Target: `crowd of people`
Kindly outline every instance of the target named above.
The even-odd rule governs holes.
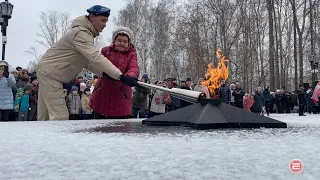
[[[38,88],[38,83],[36,75],[28,72],[28,70],[17,67],[16,69],[12,69],[9,73],[3,71],[4,67],[10,65],[5,61],[0,61],[0,71],[3,73],[0,73],[0,121],[9,121],[9,120],[13,121],[17,120],[22,121],[31,120],[36,120],[37,114]]]
[[[144,118],[155,116],[188,106],[192,103],[179,99],[166,92],[154,90],[139,86],[138,82],[151,83],[147,73],[138,80],[140,74],[137,55],[133,40],[135,39],[132,31],[126,27],[118,27],[112,34],[112,44],[105,47],[100,51],[94,46],[94,38],[99,35],[106,26],[111,9],[96,4],[87,10],[89,14],[78,17],[72,23],[72,27],[67,33],[48,49],[37,64],[35,73],[19,67],[8,71],[9,64],[5,61],[0,61],[0,121],[20,121],[53,120],[111,119]],[[298,107],[300,116],[304,116],[304,111],[319,113],[319,103],[314,103],[311,98],[313,91],[312,87],[306,89],[301,85],[295,92],[286,92],[282,89],[271,93],[268,87],[257,87],[255,92],[244,92],[239,82],[233,82],[227,85],[225,79],[220,80],[220,87],[213,95],[204,84],[205,78],[200,78],[196,83],[189,77],[185,81],[174,78],[167,78],[163,81],[154,81],[155,85],[168,88],[178,88],[202,92],[209,98],[220,98],[223,102],[242,109],[263,115],[273,113],[292,113]],[[96,74],[95,76],[88,78],[78,75],[84,68]]]
[[[70,120],[107,119],[146,118],[162,114],[191,105],[191,103],[182,100],[170,95],[169,93],[157,90],[153,90],[143,87],[130,87],[125,91],[119,89],[124,85],[111,85],[115,82],[109,82],[110,78],[103,76],[95,76],[88,78],[82,76],[78,76],[70,82],[63,84],[66,102],[68,108]],[[240,82],[231,82],[228,86],[223,78],[220,80],[221,86],[214,97],[209,97],[211,96],[207,87],[203,85],[204,79],[200,78],[195,84],[191,78],[179,82],[176,78],[168,78],[162,81],[154,81],[155,85],[167,88],[178,88],[202,92],[206,94],[206,98],[220,98],[223,102],[242,109],[256,113],[269,115],[271,113],[296,113],[298,110],[300,116],[304,116],[305,112],[317,114],[320,113],[319,103],[315,104],[311,99],[313,92],[312,86],[305,90],[303,85],[299,86],[298,90],[292,92],[281,90],[270,92],[268,87],[257,87],[255,92],[251,93],[246,93],[241,86]],[[11,69],[9,74],[6,78],[2,73],[0,76],[0,121],[37,121],[38,92],[38,82],[36,72],[29,73],[28,70],[18,67],[14,69]],[[148,74],[143,74],[140,80],[141,82],[150,83]],[[94,104],[103,108],[99,111],[93,110]],[[0,67],[8,65],[6,61],[1,61]],[[102,90],[103,94],[96,94],[100,87]],[[100,101],[92,103],[94,98]],[[91,94],[95,94],[95,98]],[[115,92],[118,89],[119,93]],[[120,87],[116,89],[113,87]]]
[[[204,78],[200,78],[195,86],[191,78],[187,78],[186,81],[181,81],[179,86],[175,78],[168,78],[163,81],[156,81],[155,84],[161,86],[169,88],[178,88],[191,90],[205,93],[207,98],[220,98],[222,102],[251,112],[269,116],[270,113],[277,113],[281,114],[286,113],[297,113],[301,116],[305,116],[305,112],[316,114],[320,113],[319,101],[317,104],[312,100],[313,90],[312,86],[305,89],[303,85],[300,85],[298,89],[292,92],[279,89],[274,92],[270,92],[269,87],[265,86],[264,88],[258,86],[254,92],[245,92],[241,86],[240,82],[231,82],[228,86],[223,78],[220,81],[221,87],[216,92],[216,94],[210,95],[208,88],[204,84]],[[133,96],[133,109],[132,114],[134,118],[139,117],[145,118],[160,114],[161,114],[187,106],[192,104],[176,98],[167,93],[159,91],[151,91],[146,88],[136,87]],[[144,75],[141,80],[147,82],[146,75]],[[141,112],[139,116],[137,116],[137,112]]]

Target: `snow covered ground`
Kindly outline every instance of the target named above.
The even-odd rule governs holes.
[[[190,179],[194,180],[201,179],[243,179],[247,180],[270,179],[274,180],[279,179],[297,179],[316,180],[320,179],[320,115],[308,115],[302,118],[294,114],[291,115],[272,115],[273,118],[287,122],[289,127],[285,129],[270,129],[218,130],[198,131],[183,127],[146,127],[141,124],[141,120],[129,120],[132,122],[103,120],[81,121],[22,122],[0,122],[0,180],[19,179],[23,180],[72,179],[124,179],[137,180],[146,179],[151,180],[162,179]],[[288,164],[293,159],[301,159],[304,164],[304,170],[299,174],[294,174],[289,171]]]

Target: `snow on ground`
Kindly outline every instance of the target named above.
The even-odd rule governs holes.
[[[306,116],[299,116],[296,114],[271,114],[271,116],[270,117],[277,120],[283,121],[289,124],[289,125],[294,124],[304,124],[319,125],[320,127],[320,115],[318,114],[306,114]]]
[[[237,130],[233,129],[200,131],[182,127],[148,127],[141,125],[141,120],[129,120],[133,123],[124,123],[127,121],[94,120],[90,121],[11,122],[0,122],[0,179],[6,180],[17,179],[29,180],[66,179],[125,179],[136,180],[146,179],[151,180],[162,179],[190,179],[194,180],[201,179],[243,179],[247,180],[268,179],[306,179],[315,180],[320,179],[320,147],[319,143],[320,135],[320,115],[308,115],[302,118],[294,114],[291,115],[272,115],[271,117],[288,123],[288,129],[249,129]],[[294,174],[289,171],[288,165],[291,160],[296,158],[302,160],[304,164],[304,170],[299,174]],[[102,129],[116,132],[116,126],[120,126],[128,132],[112,133],[92,132],[92,129]]]

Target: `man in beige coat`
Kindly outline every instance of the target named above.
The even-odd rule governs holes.
[[[66,83],[70,81],[85,68],[98,75],[102,75],[105,74],[116,80],[120,80],[124,84],[131,86],[138,86],[136,78],[123,75],[121,71],[117,68],[107,59],[100,53],[98,48],[94,44],[94,38],[99,35],[105,27],[110,13],[110,9],[99,5],[95,5],[86,11],[90,14],[87,16],[80,16],[73,21],[71,29],[65,34],[51,47],[45,53],[37,65],[37,77],[39,82],[38,107],[38,120],[69,120],[69,113],[66,105],[62,82]]]

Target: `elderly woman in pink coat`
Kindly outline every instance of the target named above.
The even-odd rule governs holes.
[[[95,113],[95,119],[118,119],[129,118],[131,114],[132,108],[132,88],[124,84],[119,81],[116,81],[106,75],[101,77],[100,77],[90,97],[90,102],[89,106],[92,108]],[[129,76],[138,78],[139,74],[139,69],[137,61],[137,56],[135,48],[132,43],[133,37],[133,33],[129,28],[125,27],[120,27],[113,32],[113,41],[111,45],[106,47],[102,48],[101,53],[117,67],[124,74]]]

